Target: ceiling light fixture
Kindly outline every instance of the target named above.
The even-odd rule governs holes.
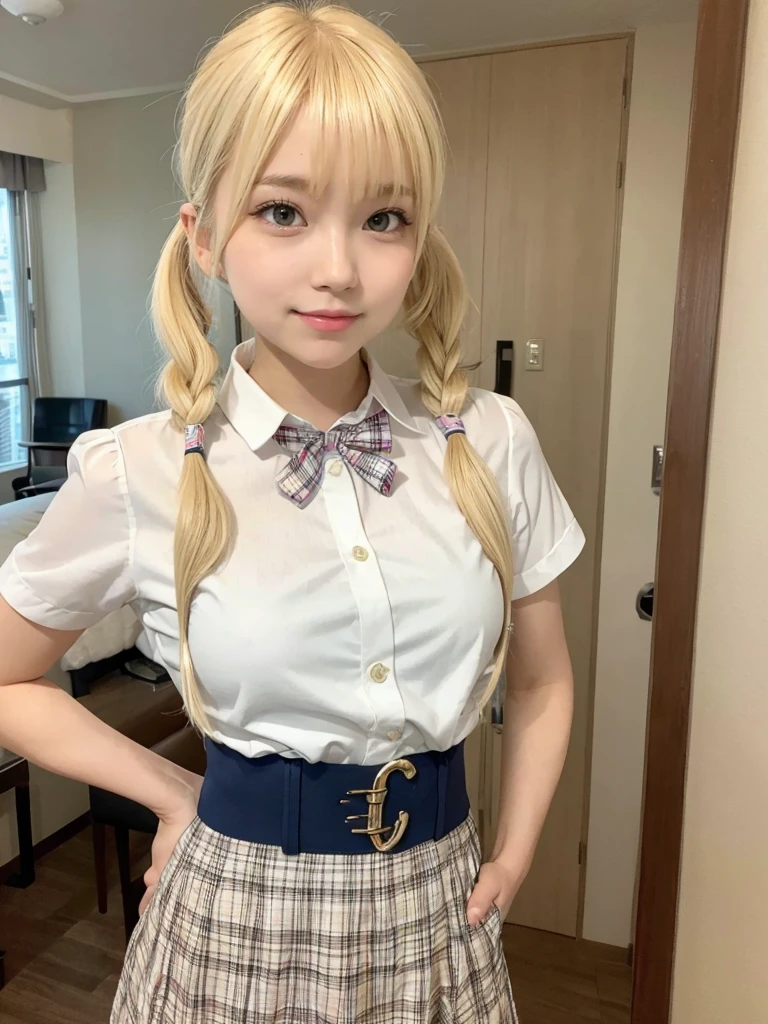
[[[0,0],[0,5],[10,13],[21,18],[26,23],[32,25],[39,25],[62,14],[65,8],[59,0]]]

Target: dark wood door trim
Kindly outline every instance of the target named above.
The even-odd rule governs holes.
[[[688,745],[691,686],[711,405],[725,254],[740,103],[749,0],[700,0],[691,119],[670,372],[656,580],[637,919],[634,949],[632,1024],[668,1024],[670,1013],[683,826],[685,776]]]

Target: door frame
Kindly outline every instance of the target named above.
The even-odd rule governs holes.
[[[649,702],[634,955],[631,1024],[669,1024],[680,877],[694,649],[711,410],[724,269],[744,63],[749,0],[700,0],[669,384],[654,601]]]

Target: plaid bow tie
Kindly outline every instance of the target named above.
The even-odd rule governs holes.
[[[334,451],[367,482],[385,496],[389,496],[396,471],[396,464],[378,453],[392,450],[392,439],[388,413],[384,408],[357,424],[342,425],[325,432],[282,424],[274,434],[274,439],[282,446],[295,453],[286,468],[277,478],[277,485],[282,495],[303,509],[316,495],[322,480],[326,453]]]

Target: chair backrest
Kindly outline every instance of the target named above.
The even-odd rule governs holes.
[[[107,401],[103,399],[55,397],[39,397],[34,400],[32,440],[59,443],[73,442],[80,434],[90,430],[107,427]],[[42,483],[61,476],[61,467],[66,466],[67,451],[35,451],[32,459],[33,465],[29,482]]]
[[[107,401],[103,399],[82,398],[38,397],[34,403],[32,441],[60,442],[73,441],[84,431],[106,427],[107,413]]]

